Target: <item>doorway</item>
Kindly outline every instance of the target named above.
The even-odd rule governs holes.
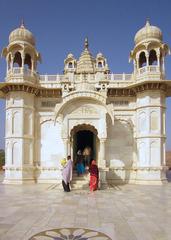
[[[88,130],[79,130],[78,132],[77,130],[73,136],[73,159],[76,159],[76,157],[78,150],[81,150],[82,154],[86,147],[89,147],[91,150],[91,158],[97,159],[97,137],[92,131]]]

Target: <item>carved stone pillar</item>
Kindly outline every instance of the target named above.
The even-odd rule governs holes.
[[[7,57],[6,60],[7,63],[6,68],[6,75],[7,75],[10,67],[10,63]]]
[[[146,59],[147,67],[149,67],[149,53],[147,52],[145,53]]]
[[[162,57],[162,71],[164,75],[165,73],[165,59],[166,58]]]
[[[67,158],[68,154],[68,138],[64,138],[66,139],[63,139],[64,145],[64,157]]]
[[[160,67],[160,53],[157,53],[157,66]]]
[[[100,154],[99,165],[98,163],[99,167],[99,180],[100,188],[102,188],[106,187],[107,183],[107,177],[106,175],[107,171],[106,167],[105,152],[105,146],[106,138],[101,138],[100,141]]]
[[[14,60],[14,58],[15,57],[11,56],[11,60],[10,65],[11,72],[13,72],[13,66],[14,62],[13,64]]]
[[[136,59],[137,73],[139,69],[139,56],[137,56]]]
[[[103,167],[102,168],[106,167],[105,152],[105,146],[106,138],[101,138],[100,141],[100,156],[99,167]]]
[[[134,74],[136,74],[137,68],[137,64],[136,60],[133,60],[134,68]]]
[[[31,59],[31,71],[34,72],[34,61],[35,60]]]
[[[22,69],[23,74],[24,72],[24,66],[25,54],[23,52],[21,55],[22,63],[22,67],[21,65]]]

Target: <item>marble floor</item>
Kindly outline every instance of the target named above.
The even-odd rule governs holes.
[[[27,240],[37,233],[53,229],[63,229],[68,228],[73,229],[77,228],[86,229],[103,233],[113,240],[171,240],[171,184],[170,182],[160,186],[125,185],[119,186],[112,186],[105,190],[100,190],[90,194],[88,190],[74,190],[69,193],[65,193],[54,184],[16,185],[4,185],[0,183],[0,240]],[[62,238],[65,239],[109,239],[104,237],[94,238],[92,237],[88,238],[85,237],[81,238]],[[37,239],[63,239],[61,238],[40,238]],[[1,173],[0,178],[1,182],[3,178]]]

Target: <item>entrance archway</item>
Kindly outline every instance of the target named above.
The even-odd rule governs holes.
[[[90,158],[94,158],[94,159],[98,160],[98,156],[99,142],[97,134],[97,130],[92,126],[87,124],[83,124],[81,125],[75,126],[71,131],[72,144],[73,154],[73,159],[76,159],[76,157],[78,150],[81,150],[82,154],[86,147],[89,147],[91,150],[91,154]]]

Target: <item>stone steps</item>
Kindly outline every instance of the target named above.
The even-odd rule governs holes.
[[[85,175],[77,176],[76,172],[73,173],[73,178],[71,184],[71,188],[74,189],[88,189],[89,187],[89,174],[87,173],[83,174]]]

